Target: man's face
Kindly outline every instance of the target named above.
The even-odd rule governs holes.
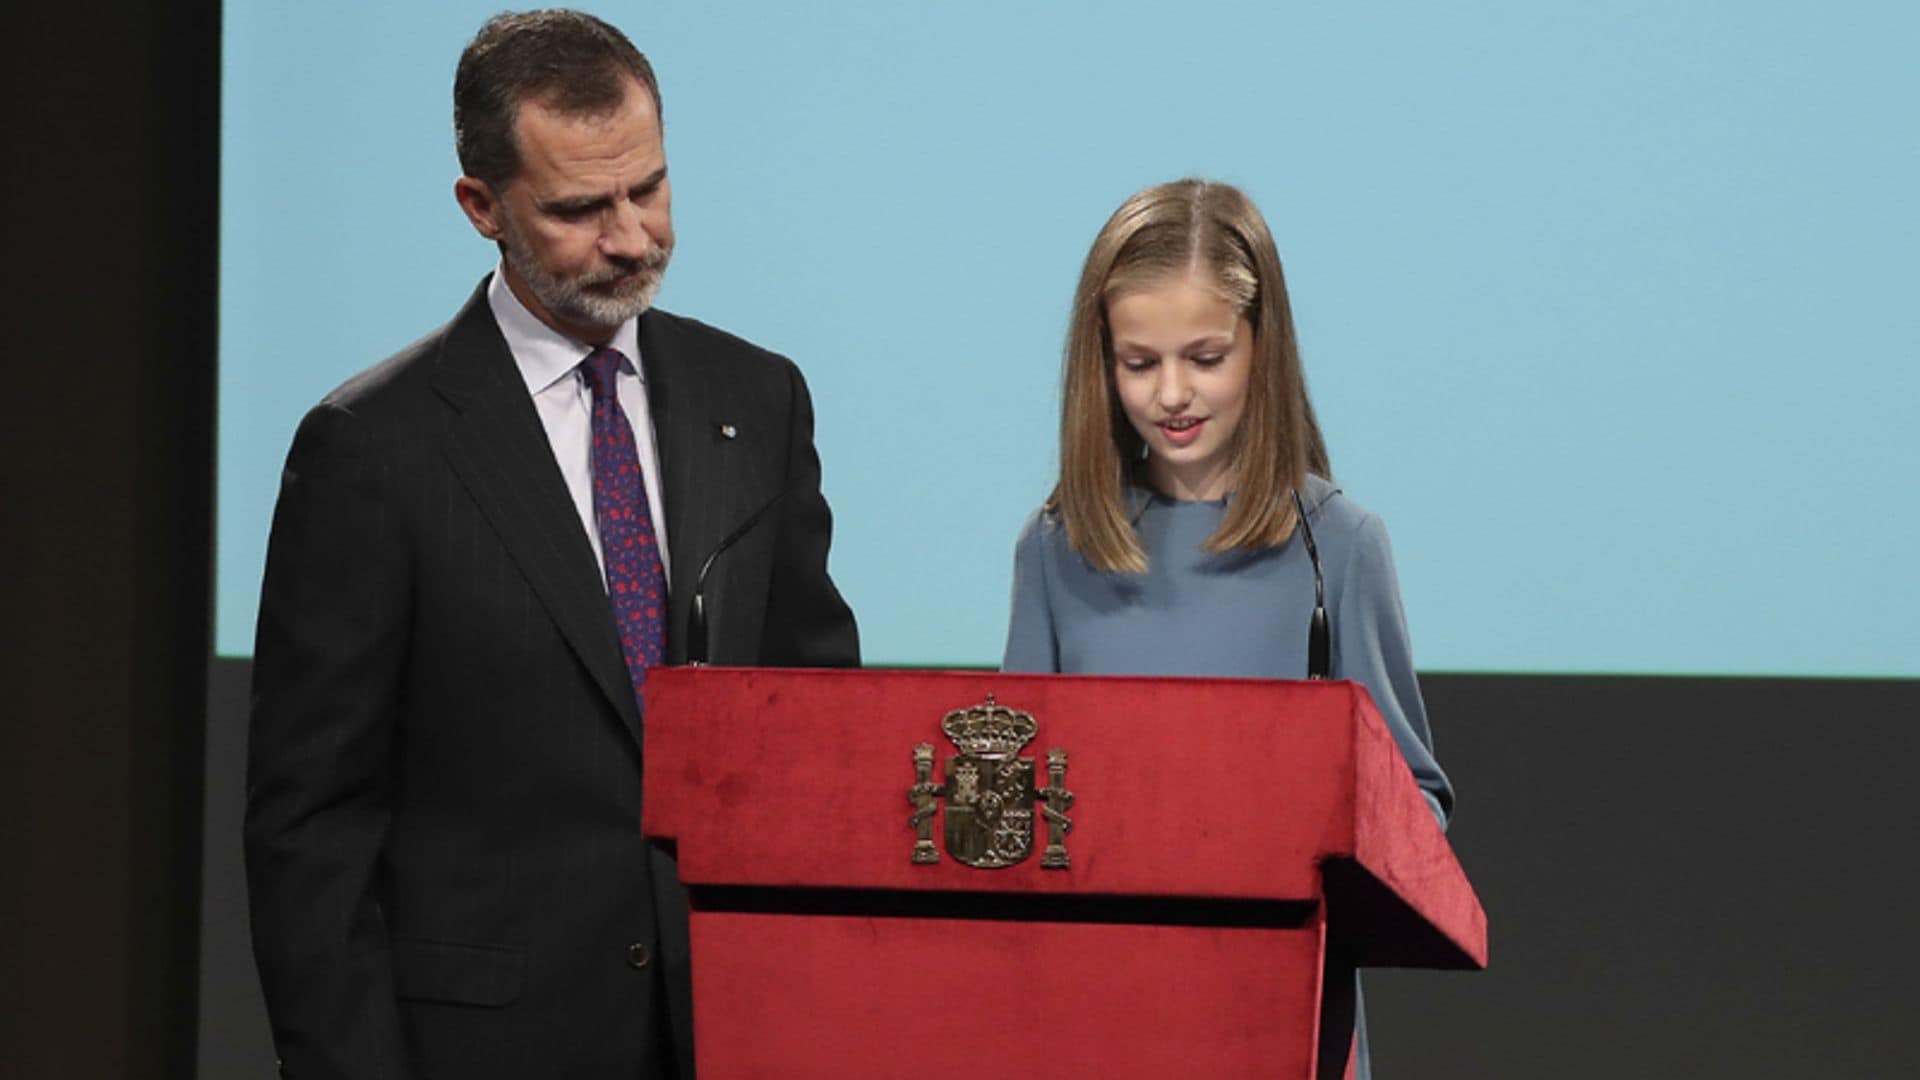
[[[630,82],[625,102],[612,115],[588,118],[562,116],[534,102],[522,104],[515,122],[520,171],[497,191],[478,180],[463,177],[455,189],[475,228],[503,246],[508,284],[535,315],[562,332],[591,343],[604,342],[619,324],[647,309],[657,294],[672,250],[671,194],[657,109],[645,88]]]

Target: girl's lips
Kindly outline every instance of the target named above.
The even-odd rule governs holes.
[[[1195,419],[1183,428],[1176,428],[1164,421],[1158,424],[1165,438],[1175,446],[1185,446],[1197,440],[1205,423],[1205,419]]]

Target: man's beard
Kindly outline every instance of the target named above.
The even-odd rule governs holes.
[[[670,249],[655,248],[634,259],[609,257],[614,266],[607,270],[563,279],[549,273],[537,262],[510,219],[503,222],[502,243],[505,263],[527,286],[552,315],[564,321],[604,327],[616,326],[646,311],[657,297],[670,256]],[[601,287],[626,278],[612,291]]]

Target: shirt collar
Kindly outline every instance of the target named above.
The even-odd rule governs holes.
[[[496,266],[487,290],[488,303],[530,395],[537,395],[574,372],[595,347],[572,338],[549,326],[532,313],[506,283],[504,263]],[[628,319],[619,326],[608,345],[626,357],[630,371],[644,381],[644,368],[640,362],[636,319]]]

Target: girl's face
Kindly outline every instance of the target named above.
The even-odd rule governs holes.
[[[1178,500],[1222,499],[1235,488],[1232,462],[1235,436],[1245,408],[1252,366],[1253,332],[1248,320],[1209,286],[1201,271],[1192,269],[1144,288],[1117,294],[1107,301],[1106,314],[1112,341],[1113,379],[1124,413],[1148,449],[1147,478],[1157,490]]]

